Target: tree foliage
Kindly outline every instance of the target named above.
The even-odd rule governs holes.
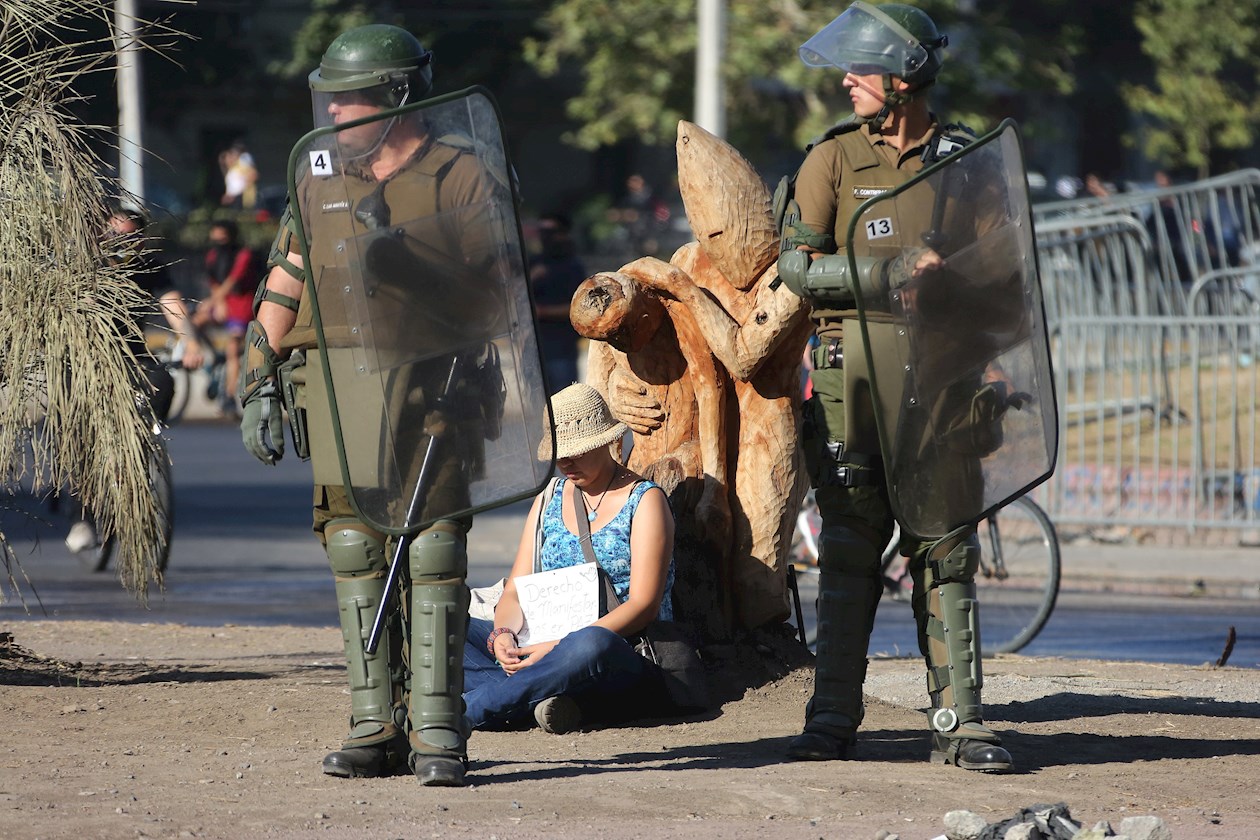
[[[697,39],[696,2],[662,3],[652,0],[624,0],[612,5],[595,0],[556,0],[541,21],[542,35],[525,43],[525,58],[544,75],[575,73],[582,77],[581,91],[568,102],[568,114],[579,126],[565,139],[588,150],[630,139],[652,144],[672,144],[678,120],[692,117],[695,79],[694,57]],[[797,59],[797,47],[842,10],[835,3],[812,0],[726,0],[727,32],[724,70],[731,141],[743,151],[754,150],[772,135],[798,144],[844,116],[849,109],[840,73],[806,67]],[[920,4],[952,38],[940,86],[951,108],[951,116],[986,125],[1002,115],[995,105],[1013,91],[1066,93],[1073,87],[1069,64],[1078,47],[1080,30],[1063,11],[1073,0],[1051,0],[1033,5],[1012,0],[980,4],[983,8],[965,13],[949,0]]]
[[[68,112],[79,96],[74,87],[86,75],[114,68],[116,54],[112,0],[68,0],[50,5],[44,0],[7,0],[0,9],[0,194],[6,205],[0,231],[0,483],[10,495],[24,481],[40,492],[70,489],[95,516],[100,530],[119,537],[119,578],[142,598],[151,579],[161,581],[155,550],[160,534],[159,511],[149,484],[149,463],[154,451],[151,413],[136,396],[144,375],[127,342],[142,340],[134,316],[145,305],[153,307],[117,256],[137,243],[104,236],[110,196],[119,186],[98,177],[105,167],[91,148],[91,130]],[[140,27],[140,46],[151,48],[172,33],[151,23]],[[1,557],[13,589],[16,560],[0,534]]]
[[[1153,118],[1154,123],[1131,137],[1149,157],[1171,167],[1184,165],[1195,168],[1206,177],[1213,149],[1242,149],[1253,145],[1260,113],[1254,94],[1260,65],[1255,52],[1260,44],[1260,15],[1254,0],[1138,0],[1134,19],[1142,38],[1142,49],[1154,64],[1154,85],[1126,85],[1126,96],[1133,110]]]
[[[370,11],[364,3],[339,0],[311,0],[311,12],[293,35],[291,56],[273,63],[269,71],[283,78],[303,78],[317,66],[324,51],[335,37],[350,28],[373,23],[385,23],[394,22],[382,17],[382,11],[376,7]]]
[[[409,5],[381,2],[369,4],[358,0],[310,0],[312,10],[293,37],[291,53],[286,59],[272,63],[268,71],[281,78],[303,79],[317,66],[324,51],[335,37],[348,29],[372,23],[394,24],[412,32],[434,53],[435,84],[447,90],[478,84],[496,86],[506,76],[520,72],[519,45],[524,38],[533,33],[535,22],[550,4],[545,0],[429,0],[418,10],[412,10]]]

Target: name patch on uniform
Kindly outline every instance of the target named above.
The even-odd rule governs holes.
[[[853,197],[857,199],[869,199],[883,194],[887,188],[877,187],[873,187],[857,186],[853,188]]]
[[[894,235],[893,220],[888,217],[883,218],[867,220],[864,225],[868,240],[876,239]]]
[[[324,202],[321,207],[322,212],[326,213],[343,212],[349,211],[350,207],[350,202],[345,199],[340,200]]]
[[[328,150],[311,150],[309,153],[311,172],[313,175],[324,176],[332,175],[334,171],[331,155]]]

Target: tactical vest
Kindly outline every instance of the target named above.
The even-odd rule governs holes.
[[[958,148],[974,139],[974,134],[966,126],[956,125],[938,126],[920,156],[910,159],[901,169],[878,152],[866,136],[857,131],[863,124],[851,119],[834,126],[807,147],[807,154],[831,155],[839,159],[833,168],[841,173],[842,190],[836,195],[834,226],[832,231],[813,231],[799,221],[799,206],[795,203],[795,184],[800,171],[782,179],[776,191],[773,205],[781,233],[781,249],[786,250],[804,244],[824,252],[842,251],[848,234],[848,226],[861,205],[875,196],[906,183],[918,174],[931,158],[931,162],[941,159],[942,137],[947,148]],[[901,243],[892,239],[885,243],[863,246],[862,256],[897,256]],[[815,320],[821,322],[851,317],[855,310],[847,307],[833,309],[815,308],[812,313]],[[855,246],[866,241],[860,227],[855,233]]]
[[[344,177],[318,178],[307,175],[298,186],[300,206],[307,231],[311,263],[308,268],[316,284],[333,283],[345,285],[349,269],[344,241],[370,232],[355,213],[365,199],[379,189],[393,222],[433,217],[461,201],[454,196],[470,183],[479,183],[480,169],[468,149],[436,140],[384,182],[348,172]],[[294,327],[281,342],[284,348],[316,346],[312,307],[308,288],[304,287]],[[321,312],[326,339],[333,339],[346,329],[345,309]],[[290,238],[286,247],[293,252],[298,251],[296,239]],[[459,231],[452,231],[451,242],[459,242]],[[293,234],[282,229],[280,235]]]

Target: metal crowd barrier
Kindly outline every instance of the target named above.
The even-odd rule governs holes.
[[[1060,405],[1060,448],[1056,475],[1037,493],[1054,520],[1067,524],[1251,529],[1260,526],[1260,467],[1258,455],[1260,386],[1260,171],[1249,170],[1178,187],[1036,206],[1037,245]]]

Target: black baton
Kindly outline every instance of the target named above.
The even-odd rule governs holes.
[[[370,634],[364,648],[366,654],[373,655],[379,645],[398,580],[406,561],[406,553],[413,535],[405,534],[398,537],[386,581],[385,590],[375,616]],[[410,523],[421,509],[427,495],[442,434],[432,433],[429,438],[413,494],[408,507],[405,523]],[[453,393],[461,360],[460,354],[456,353],[452,357],[451,363],[442,392],[435,401],[435,411],[444,412]],[[443,434],[446,427],[442,424]]]

